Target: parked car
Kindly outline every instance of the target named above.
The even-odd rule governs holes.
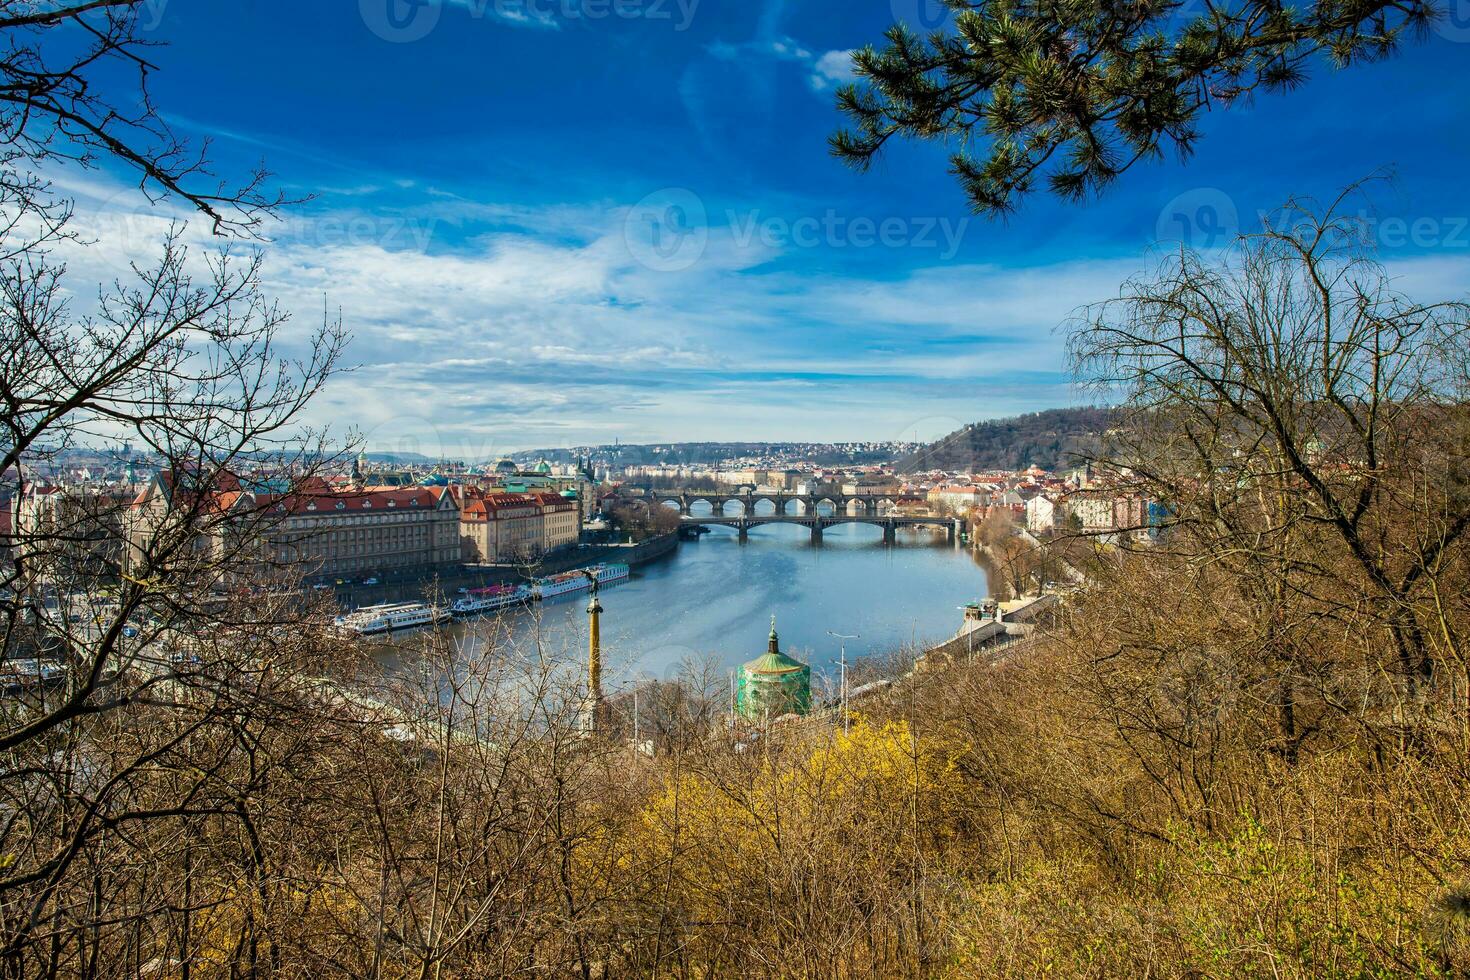
[[[333,586],[326,583],[317,583],[312,586],[313,590],[317,590],[319,591],[331,589]]]
[[[379,584],[379,579],[375,577],[364,578],[362,582],[363,586],[374,586]]]

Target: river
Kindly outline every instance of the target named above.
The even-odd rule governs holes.
[[[863,525],[842,525],[825,530],[822,544],[812,546],[806,527],[767,525],[753,529],[742,544],[733,529],[716,527],[696,541],[684,541],[673,555],[634,568],[631,578],[601,590],[603,651],[612,684],[637,678],[674,677],[682,660],[713,657],[727,670],[765,651],[771,616],[775,615],[783,650],[828,674],[838,661],[839,644],[827,631],[858,636],[846,642],[848,658],[887,653],[907,644],[938,642],[954,634],[962,619],[959,607],[986,594],[986,575],[967,549],[948,544],[943,533],[920,529],[900,531],[897,545],[884,546],[880,528]],[[527,642],[540,627],[543,650],[580,658],[586,654],[587,596],[584,591],[508,614],[506,624],[514,637]]]

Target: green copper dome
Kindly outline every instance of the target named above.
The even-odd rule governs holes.
[[[763,722],[788,714],[806,714],[810,709],[810,667],[781,652],[773,616],[767,652],[741,666],[736,694],[736,706],[739,713],[751,721]]]
[[[779,675],[807,669],[808,667],[779,650],[779,639],[776,631],[773,617],[772,627],[768,639],[768,649],[764,654],[746,663],[743,668],[752,673],[774,675]]]

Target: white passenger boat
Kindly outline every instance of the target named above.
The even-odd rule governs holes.
[[[534,598],[533,590],[525,585],[516,587],[505,585],[500,585],[469,590],[464,597],[455,601],[451,607],[451,612],[457,616],[471,616],[482,615],[527,602]]]
[[[441,607],[419,602],[404,602],[383,604],[365,607],[336,618],[335,623],[340,627],[361,635],[372,635],[442,623],[450,618],[450,613]]]
[[[562,573],[534,581],[532,588],[536,598],[544,600],[567,594],[589,590],[591,583],[586,573],[591,573],[600,586],[630,577],[629,566],[622,563],[612,563]]]

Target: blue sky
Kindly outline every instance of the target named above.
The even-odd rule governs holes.
[[[933,438],[966,422],[1074,402],[1056,326],[1077,305],[1111,296],[1161,235],[1207,245],[1292,194],[1321,196],[1381,169],[1396,177],[1376,191],[1385,257],[1407,287],[1444,299],[1470,290],[1470,205],[1464,186],[1470,138],[1470,18],[1452,21],[1393,61],[1340,73],[1320,66],[1303,90],[1211,116],[1194,159],[1136,167],[1102,201],[1071,208],[1037,196],[1003,225],[970,215],[937,146],[895,146],[868,175],[852,172],[829,157],[824,140],[839,122],[831,97],[852,48],[877,40],[896,15],[913,20],[929,0],[420,0],[324,0],[307,3],[150,0],[144,19],[158,41],[155,101],[180,132],[210,138],[217,169],[228,175],[263,158],[289,193],[316,195],[267,231],[268,285],[298,316],[303,335],[325,305],[343,310],[357,369],[334,382],[312,410],[315,420],[361,429],[372,448],[479,457],[516,449],[614,440]],[[141,202],[114,172],[67,175],[100,244],[72,261],[78,273],[105,275],[150,250],[173,211]]]

